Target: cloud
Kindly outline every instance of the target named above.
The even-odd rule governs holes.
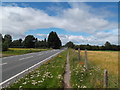
[[[19,32],[17,33],[22,33],[30,29],[46,28],[53,27],[62,28],[69,31],[78,32],[82,32],[93,33],[98,30],[102,30],[114,28],[116,27],[116,23],[107,21],[103,18],[97,17],[97,15],[95,15],[89,12],[89,9],[93,9],[92,8],[86,5],[80,4],[81,7],[78,8],[73,5],[73,7],[68,9],[63,10],[63,11],[60,15],[56,16],[50,16],[46,13],[44,11],[31,8],[27,7],[26,8],[18,7],[1,7],[3,12],[2,11],[2,15],[3,19],[2,18],[3,24],[3,32],[13,32],[13,30]],[[82,7],[83,6],[85,7]]]
[[[106,16],[103,17],[101,13],[101,15],[97,15],[91,12],[92,9],[95,12],[101,12],[99,11],[98,11],[86,4],[80,3],[69,3],[71,6],[71,8],[63,9],[60,13],[55,16],[51,16],[46,13],[45,11],[32,8],[28,7],[18,7],[17,5],[13,6],[6,6],[0,7],[1,11],[2,9],[2,13],[0,16],[0,24],[2,24],[2,29],[0,29],[0,33],[1,32],[4,34],[10,34],[14,36],[23,36],[26,31],[31,30],[43,28],[49,28],[51,27],[62,28],[67,31],[76,32],[83,32],[94,35],[88,38],[86,38],[83,36],[74,36],[72,35],[68,36],[64,35],[60,37],[62,38],[63,42],[66,40],[71,40],[75,42],[88,41],[95,43],[97,41],[91,41],[96,37],[101,38],[97,36],[104,36],[104,39],[107,34],[110,39],[112,37],[109,37],[109,33],[103,33],[104,30],[112,30],[116,28],[117,28],[117,22],[112,22],[106,19]],[[59,9],[55,10],[58,11],[58,10]],[[98,32],[100,33],[95,33]],[[100,41],[99,39],[98,41]],[[110,12],[109,13],[110,15]],[[42,37],[42,34],[41,35]]]
[[[69,35],[61,34],[59,35],[60,39],[61,40],[63,45],[70,41],[71,41],[75,44],[86,44],[97,45],[101,45],[105,44],[106,41],[108,41],[113,44],[118,44],[118,32],[117,34],[118,30],[117,29],[113,29],[115,30],[111,30],[110,32],[98,32],[95,34],[93,34],[89,36],[85,36],[79,35],[80,36],[74,35]],[[48,34],[37,34],[37,35],[47,38]]]
[[[37,34],[37,36],[39,36],[43,38],[47,38],[48,36],[48,34]]]

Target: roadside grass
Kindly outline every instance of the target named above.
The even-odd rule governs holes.
[[[71,78],[70,82],[72,87],[75,88],[104,88],[103,85],[103,77],[104,77],[103,75],[104,69],[107,69],[109,73],[107,74],[109,74],[108,79],[108,88],[117,88],[118,86],[118,77],[117,73],[114,73],[117,71],[114,72],[112,68],[116,67],[115,68],[117,67],[117,61],[115,57],[116,57],[116,52],[111,54],[108,54],[108,52],[104,53],[104,51],[102,52],[101,50],[102,55],[101,56],[99,50],[98,53],[99,53],[97,56],[96,52],[98,51],[88,51],[88,64],[89,69],[86,71],[84,64],[84,51],[81,52],[81,61],[78,61],[78,52],[73,50],[70,50],[70,58],[71,74]],[[105,58],[109,56],[113,58],[111,59]],[[111,68],[106,68],[106,66],[111,66]],[[93,54],[91,56],[90,52]],[[116,62],[116,64],[112,64],[115,62]],[[115,59],[115,61],[111,61],[113,60]],[[107,63],[110,62],[112,63]],[[111,53],[110,51],[109,53]],[[106,61],[108,62],[105,62]],[[118,69],[115,69],[116,70]]]
[[[25,88],[63,88],[63,77],[65,65],[67,50],[66,50],[54,57],[50,60],[41,65],[40,67],[33,71],[28,74],[22,78],[18,80],[13,84],[8,87],[9,88],[22,88],[20,89]]]
[[[14,55],[18,55],[30,53],[35,52],[45,51],[49,49],[41,49],[27,48],[9,48],[9,50],[7,51],[3,51],[2,53],[2,57],[10,56]]]

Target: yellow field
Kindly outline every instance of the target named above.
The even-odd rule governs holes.
[[[118,52],[106,51],[88,51],[88,62],[90,62],[92,64],[97,66],[102,69],[107,69],[109,73],[109,74],[116,75],[114,76],[118,75]],[[81,55],[83,56],[84,55],[84,51],[81,51]]]
[[[42,50],[40,51],[49,50],[47,49],[42,49],[30,48],[9,48],[9,50]]]

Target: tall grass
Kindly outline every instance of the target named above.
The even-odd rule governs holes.
[[[110,72],[109,73],[115,76],[118,76],[118,52],[114,52],[110,51],[112,52],[107,51],[109,52],[105,51],[88,51],[88,61],[92,64],[97,66],[104,70],[105,69],[106,69]],[[82,56],[84,56],[84,51],[81,51]]]
[[[118,86],[118,79],[117,75],[118,77],[117,71],[118,73],[117,68],[118,68],[117,65],[118,65],[117,58],[117,52],[112,52],[96,51],[88,51],[88,68],[87,72],[85,69],[84,62],[84,51],[81,52],[81,59],[79,62],[78,57],[78,52],[76,51],[70,50],[71,54],[70,52],[70,57],[71,73],[71,84],[73,88],[103,88],[103,78],[104,74],[103,76],[104,69],[107,69],[109,73],[107,74],[109,74],[109,78],[108,82],[109,84],[108,88],[117,88]]]

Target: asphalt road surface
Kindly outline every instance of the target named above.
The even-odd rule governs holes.
[[[1,63],[2,67],[2,81],[4,81],[19,73],[28,68],[38,63],[39,62],[40,62],[45,59],[59,52],[61,52],[61,50],[57,49],[59,50],[51,50],[39,52],[26,54],[22,55],[12,56],[8,57],[4,57],[2,60],[2,65]]]

